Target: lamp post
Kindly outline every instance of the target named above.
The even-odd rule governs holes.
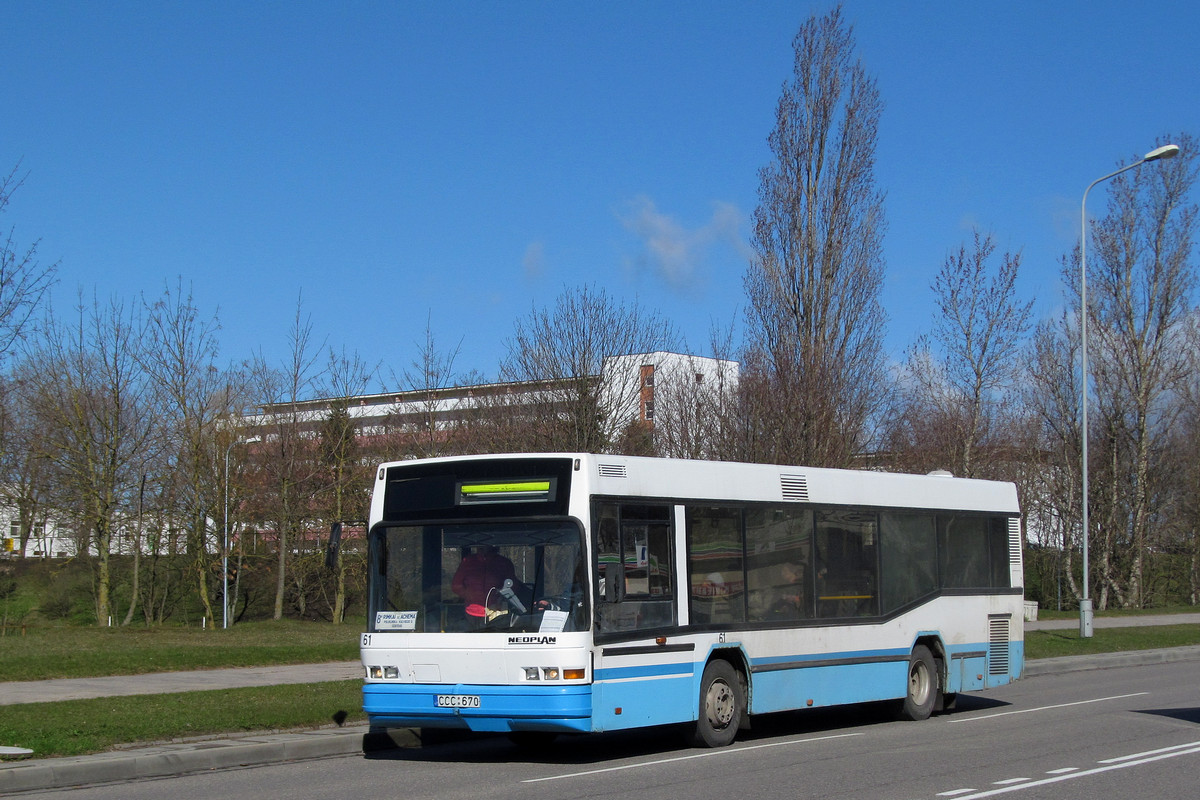
[[[223,630],[228,628],[229,605],[228,596],[229,585],[228,574],[229,534],[229,516],[228,512],[229,498],[229,455],[234,446],[256,443],[261,441],[261,437],[253,436],[248,438],[234,441],[229,444],[225,450],[224,467],[224,509],[222,561],[223,583],[223,595],[222,599],[223,611]]]
[[[1089,534],[1088,411],[1088,354],[1087,331],[1088,312],[1086,289],[1086,251],[1087,229],[1086,206],[1087,195],[1093,187],[1102,182],[1148,162],[1175,157],[1181,149],[1176,145],[1168,144],[1151,151],[1140,159],[1093,181],[1084,191],[1081,208],[1081,275],[1080,280],[1081,302],[1081,445],[1082,479],[1081,483],[1082,499],[1082,595],[1080,602],[1080,637],[1089,639],[1093,634],[1093,609],[1089,591]]]

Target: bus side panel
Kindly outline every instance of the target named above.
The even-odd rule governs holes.
[[[756,672],[753,676],[753,687],[751,693],[751,713],[757,714],[806,708],[877,701],[902,697],[907,685],[906,680],[907,660],[861,664],[817,666]]]
[[[615,730],[692,721],[697,704],[699,679],[695,664],[690,662],[651,666],[610,668],[597,668],[593,692],[593,724],[596,731]]]
[[[1023,639],[1012,641],[1010,644],[1012,651],[1010,667],[1008,679],[1005,683],[1009,683],[1018,679],[1022,676],[1025,667],[1024,644]]]
[[[977,691],[985,689],[985,677],[987,673],[986,656],[982,653],[968,654],[964,657],[952,656],[947,691],[953,693],[965,691]]]

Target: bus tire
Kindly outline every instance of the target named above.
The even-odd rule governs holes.
[[[722,659],[714,659],[707,664],[703,672],[700,686],[698,716],[691,738],[695,746],[712,748],[727,746],[734,740],[739,728],[745,704],[742,682],[738,673],[730,663]]]
[[[927,719],[932,713],[938,697],[939,689],[939,680],[935,661],[929,649],[923,645],[917,645],[913,650],[908,661],[906,693],[898,715],[902,720],[919,721]]]

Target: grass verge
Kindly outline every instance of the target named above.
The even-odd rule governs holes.
[[[350,661],[357,660],[359,624],[336,625],[283,620],[239,624],[227,630],[172,627],[142,628],[46,627],[29,629],[25,636],[10,634],[0,639],[0,674],[7,680],[14,681],[130,675],[181,670]]]
[[[1033,659],[1096,654],[1101,653],[1166,648],[1193,645],[1200,645],[1200,625],[1190,624],[1146,627],[1094,628],[1092,638],[1081,638],[1077,629],[1025,631],[1025,655],[1027,659]]]
[[[32,758],[60,757],[105,751],[124,744],[156,742],[218,734],[317,727],[332,723],[339,711],[344,713],[346,723],[366,720],[361,708],[361,680],[155,695],[146,695],[5,706],[0,714],[0,744],[33,749]]]

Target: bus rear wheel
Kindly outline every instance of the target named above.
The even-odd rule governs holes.
[[[910,656],[907,673],[908,677],[905,697],[899,711],[900,719],[918,721],[927,719],[932,713],[938,697],[939,687],[939,680],[935,661],[929,649],[923,645],[916,645]]]
[[[740,726],[745,703],[742,683],[738,673],[728,661],[717,659],[708,663],[702,675],[700,690],[698,716],[691,738],[693,745],[712,748],[727,746],[734,740]]]

